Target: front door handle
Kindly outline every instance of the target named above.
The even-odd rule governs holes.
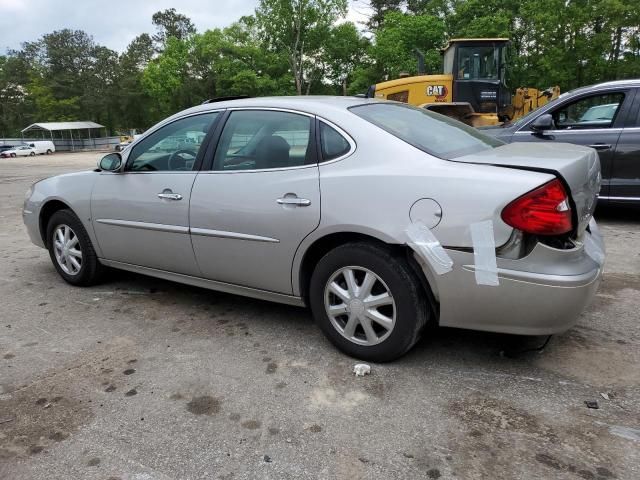
[[[168,193],[163,192],[158,194],[158,198],[170,200],[175,200],[175,201],[183,199],[182,195],[175,193]]]
[[[304,207],[311,205],[311,200],[307,199],[295,197],[287,197],[285,196],[276,200],[277,203],[281,205],[290,205]]]
[[[597,150],[607,150],[611,148],[611,146],[610,144],[606,144],[599,143],[597,144],[593,144],[588,146]]]

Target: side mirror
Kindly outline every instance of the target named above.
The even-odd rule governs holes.
[[[105,171],[115,171],[119,169],[122,163],[122,156],[118,153],[109,153],[100,159],[98,163],[98,169]]]
[[[531,129],[536,133],[540,133],[547,130],[551,130],[555,128],[553,118],[551,114],[544,114],[536,118],[531,125]]]

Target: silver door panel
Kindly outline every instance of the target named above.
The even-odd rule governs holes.
[[[292,294],[291,275],[292,262],[296,251],[302,240],[318,226],[320,219],[319,175],[317,166],[258,171],[204,172],[197,176],[192,192],[190,218],[193,246],[198,264],[205,278],[288,294]],[[310,200],[308,205],[279,204],[278,199],[291,198],[294,194],[300,199]]]
[[[191,246],[188,220],[189,196],[196,172],[156,172],[143,173],[102,174],[97,181],[92,194],[92,212],[94,229],[104,257],[110,260],[191,275],[200,275]],[[158,194],[168,191],[184,196],[180,201],[157,197]]]

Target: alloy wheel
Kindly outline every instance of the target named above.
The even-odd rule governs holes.
[[[69,226],[62,224],[56,227],[53,234],[54,250],[56,260],[61,269],[68,275],[76,275],[80,272],[82,265],[82,251],[78,236]]]
[[[370,346],[378,344],[387,339],[393,330],[396,320],[396,306],[390,290],[380,277],[367,268],[355,266],[349,266],[340,269],[333,274],[326,283],[324,295],[325,310],[334,328],[344,337],[350,341],[359,345]]]

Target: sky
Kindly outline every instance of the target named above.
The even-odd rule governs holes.
[[[179,12],[188,16],[195,25],[198,31],[227,26],[244,15],[253,14],[259,0],[75,0],[0,0],[0,54],[4,54],[9,49],[19,49],[24,41],[35,41],[44,34],[65,28],[83,30],[94,37],[95,42],[120,52],[140,33],[154,33],[151,17],[157,11],[173,7]],[[367,19],[363,14],[367,9],[367,0],[351,0],[348,19],[355,22]]]

